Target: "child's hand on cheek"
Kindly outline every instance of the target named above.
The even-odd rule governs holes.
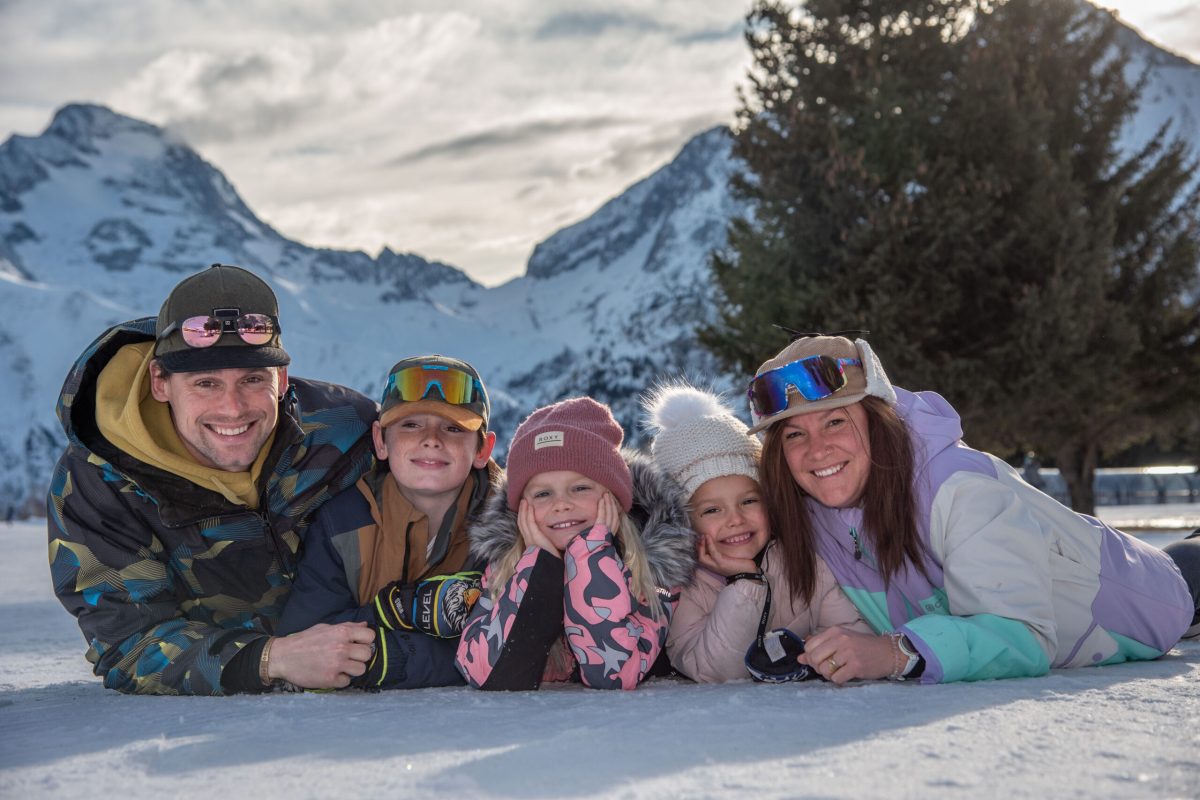
[[[751,559],[732,558],[725,556],[709,536],[702,536],[699,545],[698,560],[701,565],[710,570],[726,577],[742,573],[756,573],[760,571],[758,565]]]
[[[547,551],[557,557],[561,557],[560,553],[550,540],[540,530],[535,520],[531,506],[523,497],[519,503],[517,519],[518,523],[518,529],[526,546],[535,546]]]
[[[596,523],[604,525],[607,531],[611,533],[615,538],[618,534],[621,517],[621,510],[611,492],[605,491],[598,504]]]

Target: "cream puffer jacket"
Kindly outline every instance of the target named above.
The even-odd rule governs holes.
[[[725,576],[698,567],[694,581],[684,589],[672,621],[666,647],[673,668],[699,682],[722,682],[750,677],[744,663],[746,652],[755,639],[766,595],[766,585],[750,580],[740,580],[727,585]],[[863,633],[872,633],[871,629],[838,584],[824,561],[818,559],[816,587],[811,606],[793,598],[776,543],[771,541],[763,558],[763,571],[772,588],[772,604],[767,629],[785,628],[803,638],[833,626],[844,626]]]

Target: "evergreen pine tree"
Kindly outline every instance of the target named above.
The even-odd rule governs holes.
[[[734,189],[755,203],[755,216],[731,226],[729,250],[714,257],[714,273],[729,305],[701,338],[726,365],[748,373],[784,343],[772,322],[807,331],[871,330],[870,338],[898,385],[942,392],[961,411],[968,443],[1004,454],[1032,448],[1054,457],[1067,482],[1075,509],[1092,511],[1092,480],[1099,457],[1153,436],[1182,432],[1200,395],[1199,201],[1187,145],[1164,128],[1139,152],[1123,155],[1117,143],[1123,125],[1135,111],[1138,92],[1124,77],[1125,56],[1116,45],[1117,24],[1109,15],[1070,0],[923,0],[821,0],[793,8],[762,2],[750,13],[747,37],[756,62],[741,111],[735,151],[749,169]]]

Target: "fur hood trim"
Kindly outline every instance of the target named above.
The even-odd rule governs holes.
[[[631,449],[622,449],[621,454],[630,469],[633,481],[633,506],[629,516],[640,532],[652,578],[656,585],[665,588],[681,587],[690,583],[696,564],[696,536],[690,527],[685,497],[681,488],[656,466],[650,458]],[[468,533],[472,555],[492,564],[508,552],[519,537],[516,513],[507,507],[506,477],[491,494],[484,508],[472,523]]]

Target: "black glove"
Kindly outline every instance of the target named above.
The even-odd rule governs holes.
[[[467,571],[448,575],[434,576],[412,584],[405,585],[395,582],[381,589],[375,598],[375,614],[380,625],[391,630],[416,631],[440,638],[455,638],[460,636],[470,612],[481,593],[481,572]]]
[[[376,638],[373,643],[371,659],[366,664],[366,671],[360,676],[351,678],[350,687],[363,689],[370,692],[379,692],[388,667],[388,642],[385,628],[375,627]]]

